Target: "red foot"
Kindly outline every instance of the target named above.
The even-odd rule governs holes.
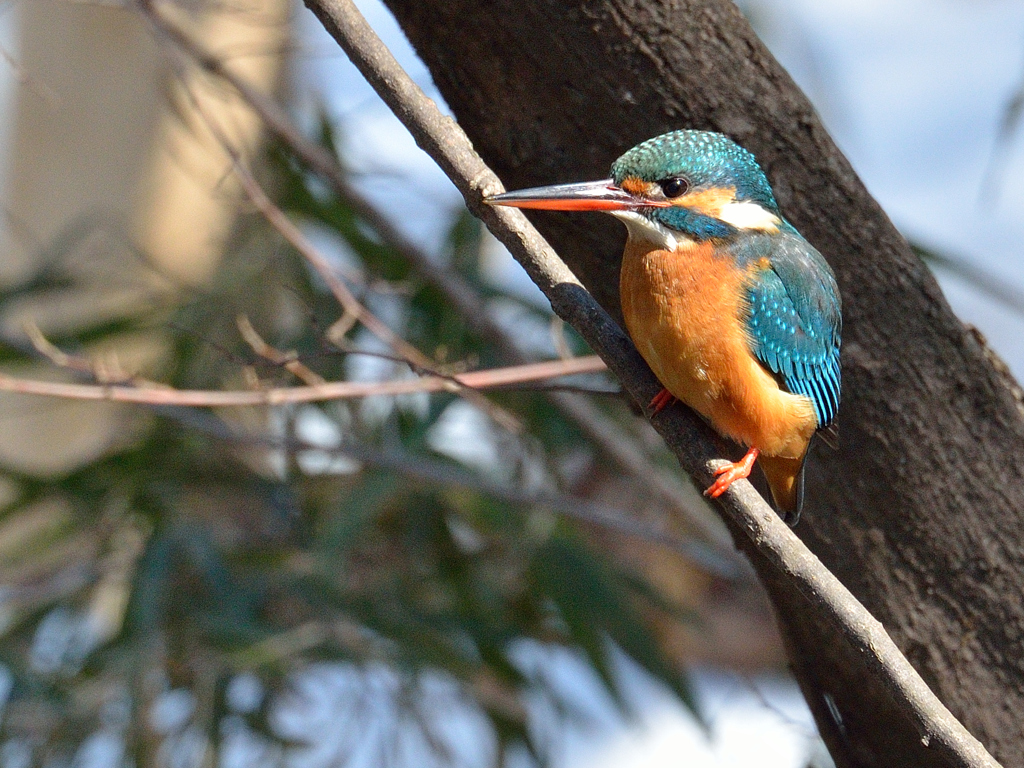
[[[651,401],[648,407],[652,410],[652,416],[657,414],[676,401],[676,397],[670,393],[667,389],[663,388]]]
[[[735,480],[748,478],[760,451],[756,448],[750,448],[746,454],[740,461],[723,466],[715,471],[717,479],[708,489],[704,491],[704,495],[716,498],[724,493]]]

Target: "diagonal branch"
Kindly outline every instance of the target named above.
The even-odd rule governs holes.
[[[158,36],[168,40],[187,54],[203,69],[229,83],[259,116],[270,131],[293,151],[298,158],[331,186],[335,193],[419,274],[439,291],[474,331],[498,349],[509,362],[522,364],[529,361],[514,337],[496,321],[477,291],[460,276],[441,267],[404,235],[349,183],[346,173],[331,152],[306,137],[277,102],[253,86],[176,24],[158,11],[153,0],[139,0],[140,10]],[[636,440],[586,398],[567,392],[551,392],[548,396],[561,411],[576,424],[602,452],[662,499],[669,509],[675,510],[689,528],[717,547],[724,558],[734,556],[731,544],[720,526],[708,517],[703,507],[686,500],[693,495],[692,489],[654,464]]]
[[[519,211],[493,210],[482,204],[482,196],[502,190],[500,182],[474,151],[470,142],[453,120],[444,116],[407,75],[349,0],[304,0],[383,99],[462,192],[468,206],[512,252],[549,299],[556,313],[572,325],[605,360],[635,402],[647,403],[660,386],[623,333]],[[781,521],[748,482],[738,482],[720,500],[719,509],[748,535],[759,554],[793,580],[813,608],[840,628],[847,641],[862,654],[868,666],[918,730],[922,743],[951,766],[998,766],[997,762],[940,702],[901,653],[881,625]],[[674,407],[654,422],[683,465],[700,483],[709,484],[716,462],[706,427],[690,411]]]

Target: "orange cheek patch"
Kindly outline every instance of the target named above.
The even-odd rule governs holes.
[[[688,208],[698,213],[717,218],[721,213],[723,207],[735,200],[735,188],[730,187],[726,188],[713,188],[687,194],[671,202],[676,205]]]
[[[622,182],[620,186],[625,191],[636,196],[646,196],[652,185],[636,177],[627,177]]]

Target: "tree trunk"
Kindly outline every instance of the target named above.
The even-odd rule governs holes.
[[[865,189],[821,125],[812,107],[727,0],[386,0],[432,73],[434,80],[478,150],[510,188],[606,177],[611,161],[639,140],[686,126],[725,132],[754,152],[767,172],[786,217],[825,255],[837,273],[845,304],[840,451],[818,450],[809,462],[806,516],[796,531],[877,617],[944,702],[1005,766],[1024,766],[1024,549],[1020,543],[1024,505],[1024,423],[1020,389],[980,338],[953,315],[931,276]],[[874,684],[859,658],[784,578],[755,557],[755,563],[775,606],[795,673],[838,766],[940,765],[926,743]],[[625,232],[608,217],[544,213],[532,218],[608,311],[618,316],[618,265]]]

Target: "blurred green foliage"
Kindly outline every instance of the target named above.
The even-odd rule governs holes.
[[[174,408],[120,409],[124,432],[94,459],[59,477],[38,477],[1,467],[4,491],[0,517],[0,654],[12,684],[0,726],[0,765],[61,765],[106,734],[112,763],[195,765],[215,758],[226,744],[260,746],[246,764],[271,765],[308,752],[310,734],[296,736],[287,725],[287,710],[301,711],[302,687],[332,661],[362,680],[388,680],[398,712],[393,728],[415,730],[440,764],[457,763],[444,721],[455,708],[432,704],[431,681],[442,681],[493,740],[495,763],[516,751],[542,764],[551,756],[550,723],[530,722],[528,702],[544,701],[563,718],[576,710],[557,686],[523,659],[558,647],[577,653],[595,671],[611,696],[623,704],[613,660],[616,645],[690,703],[686,681],[659,649],[650,621],[664,611],[646,586],[602,555],[581,531],[549,511],[507,501],[463,484],[428,484],[400,468],[419,461],[449,469],[459,462],[439,450],[437,431],[459,397],[439,395],[211,413]],[[327,331],[341,317],[337,303],[299,257],[260,218],[243,215],[213,282],[200,288],[171,286],[144,265],[78,261],[76,244],[98,221],[56,244],[38,272],[0,291],[3,316],[34,301],[79,301],[115,280],[127,295],[111,312],[43,326],[50,342],[73,355],[131,336],[147,339],[155,349],[144,375],[181,388],[237,388],[256,377],[264,386],[296,384],[292,374],[256,354],[241,338],[236,319],[242,315],[278,350],[294,350],[304,365],[329,381],[372,374],[412,375],[358,325],[340,338]],[[264,174],[280,205],[334,253],[353,290],[410,342],[437,360],[487,367],[503,361],[345,201],[329,193],[281,147],[270,148]],[[525,424],[519,435],[486,423],[471,440],[499,444],[500,463],[471,470],[493,482],[574,492],[572,465],[592,467],[597,453],[540,391],[517,390],[488,395]],[[465,211],[454,214],[441,259],[490,299],[514,304],[543,329],[547,314],[481,280],[482,229]],[[364,445],[397,458],[388,466],[358,463],[331,449],[315,451],[296,443],[312,423],[344,446]],[[0,352],[9,370],[38,373],[41,357],[15,331],[6,332]],[[377,728],[348,734],[346,743],[378,739],[384,756],[393,737]],[[244,682],[254,693],[242,702],[236,688]],[[330,728],[342,733],[350,722],[341,716]],[[338,762],[343,749],[310,766]],[[232,438],[240,432],[262,436],[257,441]]]

